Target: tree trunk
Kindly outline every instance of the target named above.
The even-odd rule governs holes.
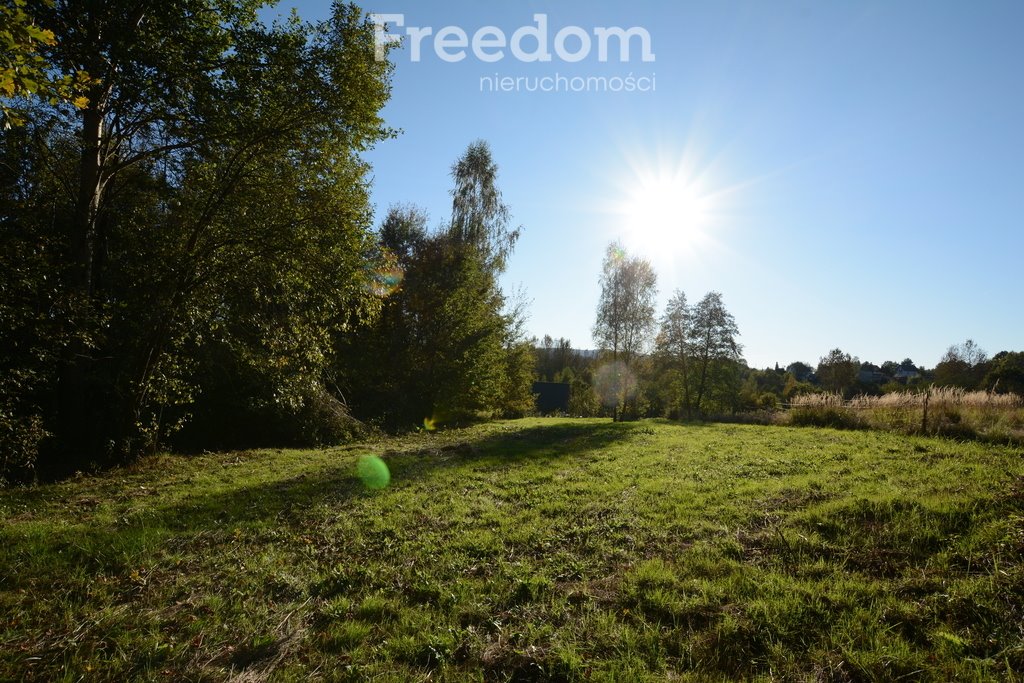
[[[697,411],[703,414],[702,407],[703,397],[705,392],[706,384],[707,371],[710,359],[706,353],[702,359],[700,379],[695,404]]]
[[[692,412],[690,392],[688,373],[688,367],[685,352],[680,353],[680,362],[683,386],[683,406],[687,418],[692,418]]]
[[[96,402],[89,389],[94,360],[82,333],[90,328],[94,310],[94,263],[96,224],[102,197],[103,135],[103,110],[92,104],[82,113],[82,146],[80,159],[78,192],[67,238],[69,263],[65,283],[73,329],[68,331],[69,339],[62,352],[57,373],[57,388],[56,451],[42,469],[45,474],[59,476],[71,473],[101,460],[102,426],[96,422]],[[104,96],[100,95],[91,102],[100,102]]]

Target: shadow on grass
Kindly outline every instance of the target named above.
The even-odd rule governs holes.
[[[187,494],[185,500],[171,505],[138,508],[114,523],[50,531],[46,533],[22,534],[12,527],[0,530],[2,577],[10,590],[25,586],[45,575],[58,583],[71,572],[79,576],[129,572],[145,556],[171,541],[203,538],[212,544],[229,541],[235,528],[249,525],[301,523],[307,509],[320,504],[339,505],[357,496],[372,496],[381,493],[367,490],[355,474],[354,455],[363,449],[356,447],[341,451],[337,463],[313,467],[295,476],[248,485],[232,486],[225,490]],[[449,431],[424,438],[422,447],[384,453],[395,486],[429,477],[435,471],[471,464],[478,470],[498,470],[527,462],[546,463],[598,451],[645,428],[643,423],[555,423],[476,436]],[[266,466],[263,457],[251,467]]]
[[[728,420],[720,419],[714,416],[708,416],[702,419],[698,417],[673,419],[671,418],[651,418],[646,421],[659,425],[674,427],[696,428],[701,427],[711,427],[723,423],[729,422]]]

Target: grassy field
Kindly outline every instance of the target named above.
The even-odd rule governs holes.
[[[1024,450],[886,433],[756,426],[538,419],[488,424],[465,431],[430,433],[323,451],[266,451],[152,459],[135,468],[33,489],[0,491],[0,680],[620,680],[711,680],[761,677],[790,680],[1017,680],[1024,671]],[[389,488],[369,491],[354,475],[356,458],[365,453],[382,454],[393,474]]]

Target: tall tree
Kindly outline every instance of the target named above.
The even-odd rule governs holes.
[[[1004,393],[1009,392],[1024,396],[1024,352],[1009,352],[1003,351],[995,355],[990,364],[990,368],[984,379],[984,385],[987,389]]]
[[[665,358],[678,377],[677,389],[678,393],[676,398],[681,408],[688,416],[692,415],[690,366],[693,353],[693,313],[688,305],[685,293],[677,289],[669,301],[660,322],[660,328],[656,343],[657,349]]]
[[[987,353],[976,344],[972,339],[967,339],[964,343],[950,346],[935,368],[934,375],[935,383],[941,386],[956,386],[968,389],[978,388],[989,369]]]
[[[693,310],[692,319],[692,345],[696,378],[695,406],[700,412],[705,412],[705,404],[712,389],[721,387],[727,390],[734,389],[731,385],[740,357],[741,348],[736,339],[740,334],[733,315],[725,308],[721,293],[712,291],[705,295]]]
[[[381,245],[390,250],[399,260],[407,261],[413,253],[427,238],[428,230],[427,226],[429,218],[426,212],[419,207],[412,204],[397,204],[391,206],[381,224],[379,235]]]
[[[859,375],[860,363],[858,358],[842,351],[841,349],[837,348],[830,351],[828,355],[820,359],[817,368],[816,373],[821,384],[824,388],[843,395],[855,386]]]
[[[430,424],[459,421],[479,416],[523,414],[533,404],[530,389],[534,359],[522,335],[522,307],[507,310],[507,299],[498,284],[499,265],[494,255],[503,249],[502,259],[509,254],[513,242],[502,236],[503,223],[494,221],[492,201],[501,195],[496,186],[497,168],[485,143],[475,142],[455,165],[455,204],[449,230],[427,235],[424,214],[414,207],[394,207],[381,225],[381,244],[396,255],[403,277],[400,288],[386,300],[378,323],[340,340],[339,371],[355,412],[396,426],[426,421]],[[481,176],[475,162],[480,162],[487,172]],[[503,204],[499,213],[507,220],[508,210]],[[476,230],[456,228],[473,224]]]
[[[628,373],[634,357],[644,350],[650,339],[655,323],[654,315],[657,277],[649,261],[638,257],[629,256],[620,243],[612,242],[607,249],[600,278],[601,290],[593,336],[600,348],[611,351],[616,374]],[[618,388],[613,418],[619,419],[625,404],[625,377],[617,375],[615,384]]]
[[[467,245],[479,251],[486,266],[497,272],[503,271],[520,233],[519,229],[510,228],[511,215],[508,206],[503,202],[501,193],[497,186],[498,165],[494,162],[489,144],[483,140],[477,140],[470,144],[462,156],[453,164],[451,172],[454,183],[452,191],[452,213],[449,231],[456,243]]]

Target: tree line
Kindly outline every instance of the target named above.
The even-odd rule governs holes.
[[[546,337],[535,346],[537,379],[570,384],[569,414],[618,418],[657,416],[686,419],[780,408],[802,393],[833,392],[849,397],[940,386],[1024,394],[1024,353],[1003,351],[990,358],[971,340],[950,347],[933,370],[918,366],[910,359],[883,362],[879,367],[835,348],[813,365],[797,361],[783,368],[751,369],[742,357],[738,326],[719,292],[710,292],[691,305],[683,291],[675,291],[659,316],[655,307],[657,276],[649,262],[628,252],[616,241],[607,248],[600,276],[601,291],[593,333],[600,352],[588,355],[575,350],[568,339]]]

